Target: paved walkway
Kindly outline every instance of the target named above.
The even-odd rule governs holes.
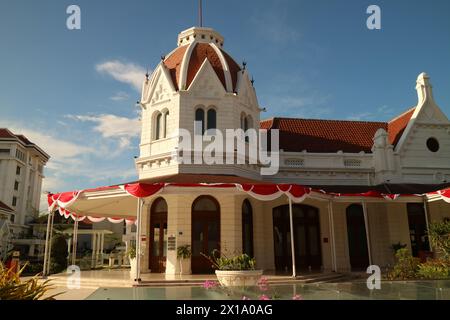
[[[56,297],[57,300],[77,300],[84,299],[100,288],[130,288],[136,285],[130,277],[130,270],[124,268],[120,269],[108,269],[81,271],[79,281],[79,289],[70,289],[78,284],[78,280],[70,274],[66,273],[55,274],[49,277],[54,288],[46,296],[58,293],[63,293]],[[174,286],[172,287],[185,286],[198,286],[207,280],[218,280],[214,274],[198,275],[169,275],[154,273],[142,273],[140,286],[163,287]],[[284,283],[301,282],[306,283],[311,282],[332,281],[339,278],[343,275],[334,273],[320,273],[308,272],[299,275],[295,280],[289,275],[280,275],[270,274],[264,275],[270,283]]]

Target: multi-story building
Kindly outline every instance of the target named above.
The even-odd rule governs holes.
[[[49,160],[50,156],[38,146],[29,140],[24,135],[16,134],[5,128],[0,128],[0,203],[3,203],[8,212],[8,224],[11,234],[13,244],[17,246],[30,246],[34,247],[32,239],[27,235],[32,231],[28,223],[38,218],[44,167]]]

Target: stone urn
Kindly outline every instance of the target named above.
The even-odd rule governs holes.
[[[258,283],[263,273],[263,270],[234,270],[236,271],[228,270],[216,270],[215,272],[218,280],[221,285],[227,287],[231,287],[235,286],[246,287],[256,286]]]

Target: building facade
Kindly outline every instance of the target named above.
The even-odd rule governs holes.
[[[358,192],[384,187],[385,193],[420,193],[406,191],[448,186],[450,179],[450,122],[435,102],[429,77],[423,72],[416,80],[417,104],[389,122],[378,122],[276,118],[260,121],[262,109],[259,105],[253,84],[245,64],[238,64],[224,49],[224,38],[213,29],[196,27],[181,32],[178,38],[178,47],[162,59],[151,76],[146,77],[142,90],[142,130],[139,157],[135,160],[140,182],[217,183],[293,183],[339,193]],[[208,262],[200,253],[209,254],[214,248],[229,253],[245,252],[255,257],[259,268],[281,272],[291,271],[292,260],[287,200],[282,198],[267,202],[248,197],[239,192],[197,187],[168,192],[145,200],[142,239],[143,254],[142,267],[143,271],[176,274],[181,270],[175,252],[167,250],[168,241],[175,238],[177,245],[192,245],[192,258],[184,261],[183,273],[202,273],[211,271]],[[449,203],[414,197],[403,197],[401,201],[376,201],[372,199],[342,197],[332,203],[319,198],[309,198],[293,207],[295,253],[298,270],[320,269],[342,272],[367,268],[370,263],[385,267],[394,264],[392,244],[405,244],[414,256],[426,257],[431,251],[426,235],[428,222],[450,218]],[[194,121],[200,121],[203,133],[208,129],[253,129],[279,130],[279,169],[276,175],[261,175],[259,164],[188,164],[177,161],[178,129],[182,128],[194,133]]]
[[[27,246],[28,254],[34,255],[34,249],[31,253],[29,248],[36,248],[44,243],[39,240],[30,238],[29,234],[34,232],[28,224],[39,216],[39,207],[42,188],[43,170],[50,157],[39,146],[28,140],[25,136],[13,133],[9,130],[4,128],[0,128],[0,202],[9,208],[8,213],[8,219],[7,223],[10,230],[9,237],[11,237],[12,244],[20,247]]]

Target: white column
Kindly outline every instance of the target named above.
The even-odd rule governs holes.
[[[291,245],[292,263],[292,267],[293,271],[292,273],[292,277],[296,278],[296,267],[295,252],[294,237],[293,218],[292,201],[290,197],[288,197],[289,201],[289,208],[290,228],[290,233]]]
[[[367,206],[365,202],[364,201],[362,202],[364,218],[366,233],[367,245],[369,261],[369,265],[372,265],[372,261],[371,246],[370,237],[369,224],[367,210]]]
[[[427,236],[428,234],[429,227],[429,223],[428,208],[427,197],[425,194],[423,197],[423,203],[425,219],[427,231]],[[428,236],[429,249],[431,252],[433,251],[431,243]]]
[[[136,264],[137,264],[136,268],[136,272],[135,281],[139,282],[140,280],[140,273],[141,243],[141,227],[142,205],[142,201],[139,197],[137,203],[137,218],[136,239]]]
[[[103,233],[102,232],[101,237],[100,250],[101,266],[103,266],[103,261],[105,260],[103,260],[104,244],[104,238],[105,234]]]
[[[69,238],[67,244],[68,244],[67,249],[68,257],[67,261],[68,259],[68,263],[69,263],[71,256],[71,248],[72,238]]]
[[[48,215],[46,233],[45,245],[44,254],[43,273],[43,278],[44,276],[45,278],[48,273],[47,267],[47,263],[49,247],[48,242],[49,242],[50,226],[51,220],[51,216],[53,213],[54,212],[50,212]]]
[[[72,246],[72,265],[74,265],[76,264],[77,246],[78,228],[78,220],[76,219],[74,223],[73,235]]]
[[[93,233],[92,234],[92,245],[91,243],[92,249],[91,264],[91,268],[94,268],[95,266],[95,259],[97,247],[96,248],[97,242],[97,233],[95,232]]]
[[[335,239],[334,220],[333,205],[333,201],[329,199],[329,227],[330,239],[332,254],[332,259],[333,271],[337,273],[337,266],[336,247]]]

